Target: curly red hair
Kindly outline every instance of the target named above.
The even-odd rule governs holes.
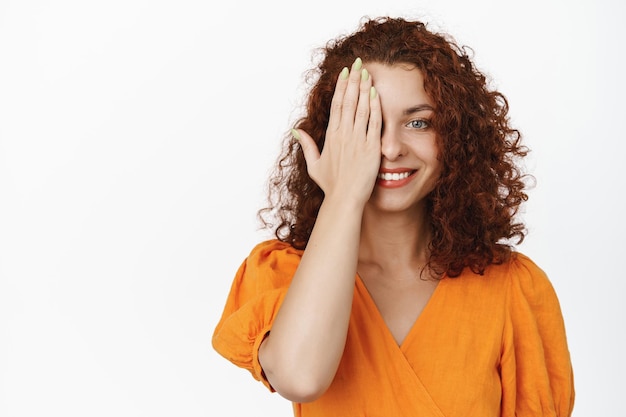
[[[435,104],[433,127],[436,131],[443,171],[428,200],[432,236],[428,266],[437,273],[458,276],[466,266],[481,275],[489,264],[502,262],[510,257],[512,240],[522,243],[526,233],[525,225],[515,219],[520,206],[527,199],[525,178],[517,163],[529,150],[521,144],[521,133],[510,126],[508,102],[502,93],[488,88],[486,77],[472,63],[466,47],[459,47],[449,36],[429,31],[424,23],[401,18],[381,17],[364,21],[355,33],[332,40],[319,50],[322,58],[317,67],[310,71],[308,80],[312,83],[304,115],[295,125],[312,136],[321,150],[323,146],[337,74],[359,56],[365,62],[378,62],[386,65],[409,64],[423,72],[425,89]],[[269,206],[258,211],[265,228],[273,228],[277,238],[301,249],[306,246],[324,196],[322,191],[308,175],[305,160],[299,146],[290,135],[286,135],[282,152],[269,183]],[[278,219],[274,225],[270,218]]]

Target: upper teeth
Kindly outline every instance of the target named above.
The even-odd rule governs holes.
[[[410,175],[410,172],[404,172],[400,173],[379,173],[378,176],[379,179],[390,181],[395,181],[400,180],[406,178]]]

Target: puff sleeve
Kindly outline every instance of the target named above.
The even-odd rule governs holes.
[[[212,342],[213,347],[219,354],[239,367],[249,370],[254,378],[264,383],[270,390],[274,391],[265,377],[258,359],[258,348],[269,331],[300,260],[301,252],[278,240],[270,240],[261,243],[254,247],[237,271],[229,292],[222,315],[213,333]]]
[[[501,362],[502,400],[502,417],[510,417],[551,416],[566,417],[571,415],[575,397],[572,367],[567,343],[564,323],[558,299],[552,285],[543,271],[524,255],[518,254],[511,264],[510,279],[506,303],[506,314]]]

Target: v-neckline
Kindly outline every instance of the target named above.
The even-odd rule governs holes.
[[[408,344],[413,338],[413,334],[417,332],[417,328],[420,322],[424,320],[423,317],[432,307],[433,301],[441,290],[442,285],[446,279],[445,276],[439,280],[434,290],[428,299],[422,310],[413,323],[400,344],[398,344],[396,340],[377,305],[360,275],[357,272],[356,277],[356,285],[363,291],[365,302],[369,303],[370,310],[374,312],[377,320],[379,320],[390,343],[394,345],[403,352]]]

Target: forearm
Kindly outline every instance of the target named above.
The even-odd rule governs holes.
[[[310,401],[322,395],[334,379],[345,345],[354,289],[363,209],[372,192],[381,161],[381,136],[382,116],[379,99],[373,88],[368,72],[362,68],[362,60],[357,57],[350,70],[344,68],[338,78],[331,105],[330,115],[323,149],[321,153],[316,142],[303,130],[294,130],[295,137],[300,140],[309,175],[326,194],[318,213],[315,225],[300,263],[267,338],[260,347],[259,360],[270,383],[284,397],[299,402]]]
[[[320,209],[316,223],[299,266],[274,322],[270,334],[261,346],[259,357],[267,378],[274,388],[285,397],[297,401],[307,400],[324,392],[333,379],[344,349],[353,296],[357,262],[362,209],[358,203],[350,204],[343,199],[325,199]]]

